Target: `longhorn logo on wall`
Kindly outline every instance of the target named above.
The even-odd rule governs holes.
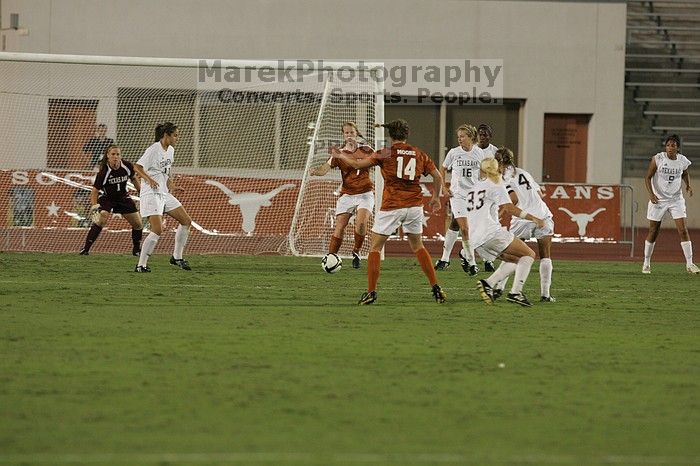
[[[545,192],[545,201],[554,215],[555,229],[556,234],[566,238],[592,238],[610,240],[621,240],[621,225],[620,190],[619,186],[599,185],[544,184]]]

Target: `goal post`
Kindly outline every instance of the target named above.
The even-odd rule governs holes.
[[[383,83],[379,74],[382,64],[361,62],[213,60],[32,54],[0,52],[0,187],[0,209],[6,214],[0,225],[0,250],[67,252],[80,250],[88,227],[89,193],[100,152],[109,138],[121,147],[123,159],[135,162],[154,140],[153,131],[158,122],[170,121],[178,125],[182,138],[175,149],[174,182],[185,190],[177,195],[197,225],[188,244],[188,253],[324,255],[334,226],[334,210],[341,178],[337,169],[322,177],[310,176],[310,170],[327,161],[329,145],[342,143],[342,122],[354,121],[371,145],[381,148],[383,133],[372,124],[383,119]],[[130,227],[124,219],[112,218],[91,251],[118,253],[129,251]],[[173,240],[174,221],[169,220],[157,251],[169,251]],[[349,224],[341,255],[349,256],[354,230]]]

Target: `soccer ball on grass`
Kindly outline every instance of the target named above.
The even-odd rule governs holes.
[[[333,253],[329,253],[322,258],[321,262],[322,268],[325,272],[330,273],[336,273],[340,271],[342,267],[342,259],[337,255]]]

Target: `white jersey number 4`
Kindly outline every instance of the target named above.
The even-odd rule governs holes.
[[[397,178],[401,178],[411,180],[415,180],[416,158],[410,158],[404,169],[404,157],[397,157]]]

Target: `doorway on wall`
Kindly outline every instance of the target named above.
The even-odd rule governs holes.
[[[545,114],[543,146],[543,165],[542,180],[546,182],[558,182],[581,183],[587,182],[587,150],[588,126],[592,115],[586,114]]]

